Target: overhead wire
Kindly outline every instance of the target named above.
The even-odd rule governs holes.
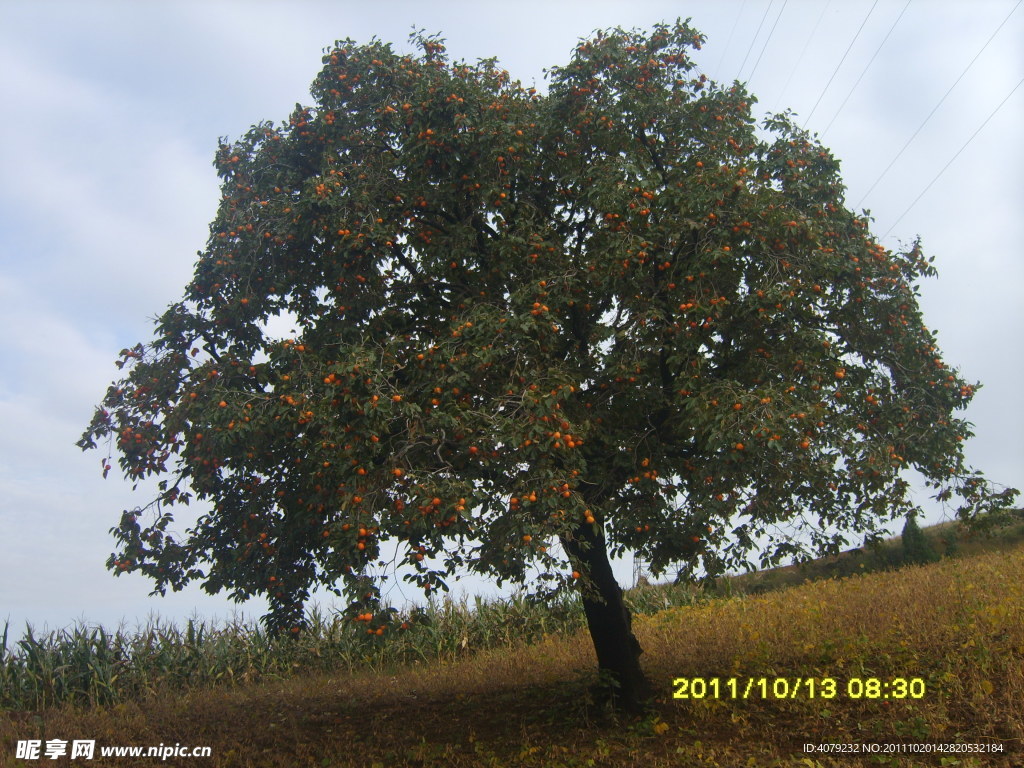
[[[760,52],[749,75],[745,81],[749,84],[755,73],[767,47],[775,31],[788,3],[788,0],[784,0],[782,7],[779,12],[772,27],[767,36]]]
[[[896,220],[882,236],[886,237],[920,200],[973,140],[985,127],[1024,82],[1022,78],[1011,90],[1007,95],[957,151],[947,162],[901,215]]]
[[[742,71],[745,66],[751,50],[758,37],[770,10],[775,0],[769,0],[769,2],[762,17],[754,36],[749,46],[737,73],[736,80],[742,81]]]
[[[807,117],[804,122],[805,127],[817,109],[839,70],[842,66],[868,20],[878,4],[879,0],[875,0],[843,55]]]
[[[782,102],[785,94],[792,80],[792,79],[804,57],[812,39],[814,39],[816,33],[832,0],[826,0],[816,22],[810,32],[799,55],[790,72],[779,96],[779,102]]]
[[[864,76],[869,69],[910,5],[913,0],[908,0],[903,8],[876,49],[868,62],[847,94],[842,103],[829,123],[820,135],[824,136],[834,123],[859,85]]]
[[[955,87],[959,83],[1013,14],[1020,6],[1024,0],[1019,0],[972,59],[930,112],[865,193],[855,207],[860,208],[864,201],[882,180],[893,166],[906,150],[946,99]]]
[[[725,46],[723,49],[717,69],[719,73],[723,71],[723,65],[725,58],[725,56],[731,45],[739,19],[742,16],[747,0],[743,0],[735,18],[734,22]]]

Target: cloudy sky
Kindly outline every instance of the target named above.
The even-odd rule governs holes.
[[[747,80],[765,112],[790,108],[842,159],[850,206],[870,209],[883,244],[894,247],[920,235],[940,274],[922,286],[925,320],[936,329],[947,361],[984,385],[967,413],[978,434],[967,450],[972,463],[1000,483],[1024,489],[1024,409],[1020,392],[1024,322],[1024,161],[1020,130],[1024,118],[1024,11],[1019,0],[699,0],[606,2],[301,2],[153,2],[0,0],[0,377],[0,626],[7,618],[18,636],[27,621],[56,628],[78,619],[112,625],[144,621],[151,612],[171,620],[230,615],[233,603],[195,591],[148,599],[149,582],[140,577],[113,578],[102,565],[114,546],[108,531],[124,508],[143,502],[115,474],[102,481],[99,452],[82,453],[74,445],[112,378],[119,349],[150,338],[153,318],[181,294],[217,208],[218,184],[211,162],[219,136],[237,137],[256,121],[285,119],[319,70],[322,49],[340,38],[391,40],[402,51],[413,26],[444,34],[453,60],[497,57],[515,78],[543,89],[543,68],[565,63],[575,42],[601,27],[644,27],[686,16],[710,38],[697,63],[713,80]],[[929,506],[929,523],[942,519],[943,510]],[[263,612],[255,602],[244,609],[249,617]]]

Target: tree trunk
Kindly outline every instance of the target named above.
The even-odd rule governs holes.
[[[595,533],[592,526],[585,525],[576,530],[576,539],[562,541],[570,557],[585,566],[596,589],[597,595],[583,593],[583,605],[589,629],[597,655],[599,672],[602,676],[602,689],[610,698],[617,709],[632,713],[641,711],[651,694],[651,687],[640,666],[639,659],[642,649],[631,629],[631,615],[623,600],[623,593],[613,574],[603,533]]]

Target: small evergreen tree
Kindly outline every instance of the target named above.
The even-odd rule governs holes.
[[[943,535],[942,540],[944,548],[943,557],[953,557],[959,554],[959,545],[957,531],[951,528],[946,531]]]
[[[938,559],[933,547],[918,525],[916,519],[916,515],[912,511],[908,516],[902,532],[902,545],[904,562],[910,564],[918,564],[932,562]]]

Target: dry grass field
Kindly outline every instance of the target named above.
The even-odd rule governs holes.
[[[430,767],[737,766],[1024,766],[1024,548],[1016,541],[922,566],[810,582],[769,592],[705,599],[636,618],[634,625],[645,652],[642,664],[661,692],[648,717],[621,721],[595,705],[589,694],[595,658],[585,629],[543,635],[532,644],[514,643],[514,633],[492,647],[401,664],[351,658],[348,667],[332,670],[294,661],[290,671],[175,688],[158,683],[138,695],[103,704],[62,704],[0,711],[0,765],[117,766],[174,765],[212,767]],[[210,746],[210,757],[158,759],[96,756],[92,759],[16,760],[15,745],[19,739],[94,739],[99,746]],[[926,743],[993,744],[1001,753],[830,755],[804,752],[804,743]],[[874,699],[871,679],[887,683],[896,679],[919,680],[907,692],[884,686]]]

